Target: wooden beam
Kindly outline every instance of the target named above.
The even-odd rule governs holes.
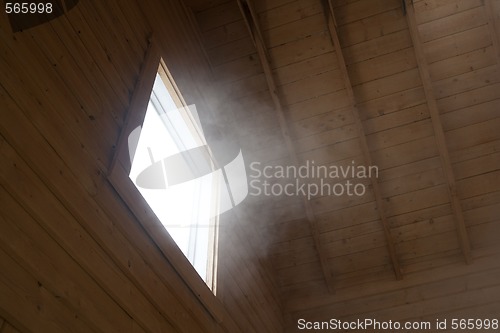
[[[465,224],[460,198],[458,196],[456,182],[446,142],[445,134],[442,125],[438,108],[434,94],[431,80],[427,63],[420,38],[416,21],[414,8],[411,0],[406,0],[406,17],[414,48],[416,58],[420,75],[425,93],[434,131],[435,138],[439,153],[444,174],[447,182],[447,186],[457,231],[459,243],[467,265],[472,262],[471,251],[467,230]]]
[[[325,0],[325,11],[328,27],[335,50],[341,74],[345,83],[346,90],[351,106],[354,120],[358,136],[360,140],[363,156],[367,165],[374,165],[367,142],[366,133],[360,115],[347,69],[339,39],[336,24],[335,17],[331,0]],[[401,280],[402,274],[393,238],[391,234],[389,223],[387,218],[378,180],[375,176],[371,176],[371,182],[375,198],[387,245],[387,248],[396,278]]]
[[[295,165],[299,165],[299,159],[294,147],[290,133],[289,127],[284,113],[282,104],[271,68],[267,49],[263,40],[258,22],[257,17],[250,0],[237,0],[240,9],[258,54],[265,76],[271,97],[277,114],[282,136],[285,142],[289,154],[292,161]],[[320,234],[312,207],[308,199],[303,196],[303,203],[308,221],[310,225],[311,231],[320,262],[323,274],[329,291],[334,293],[333,284],[333,273],[330,269],[326,255],[320,240]]]

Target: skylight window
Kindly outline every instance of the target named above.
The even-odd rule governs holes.
[[[162,61],[153,88],[142,127],[130,135],[128,144],[136,145],[129,176],[132,181],[171,236],[205,282],[213,289],[214,281],[217,240],[217,220],[220,209],[221,188],[225,186],[224,177],[211,155],[195,107],[185,105],[166,75]]]

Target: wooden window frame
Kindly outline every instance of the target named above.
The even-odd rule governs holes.
[[[170,82],[172,86],[167,88],[174,98],[175,103],[182,106],[186,104],[165,65],[159,48],[152,38],[149,43],[139,76],[132,95],[123,126],[118,139],[116,150],[109,168],[107,179],[143,227],[145,231],[166,258],[168,264],[170,264],[186,285],[193,295],[216,321],[222,323],[223,307],[213,292],[199,275],[147,203],[128,176],[131,166],[128,148],[128,138],[130,133],[143,123],[156,75],[158,73]],[[211,279],[209,283],[216,284]]]

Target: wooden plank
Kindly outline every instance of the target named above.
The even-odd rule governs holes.
[[[440,80],[465,73],[471,71],[475,71],[485,67],[488,67],[497,62],[496,57],[492,46],[476,50],[460,55],[438,61],[429,65],[429,70],[431,78],[434,81]]]
[[[303,138],[298,138],[295,142],[295,146],[297,147],[297,151],[301,152],[315,149],[331,145],[333,143],[338,143],[350,140],[356,138],[357,134],[355,125],[350,124],[344,126],[322,132],[318,134],[311,135]]]
[[[340,43],[345,47],[347,47],[370,40],[375,39],[384,35],[394,33],[406,29],[407,27],[404,17],[401,14],[401,8],[398,7],[392,10],[375,15],[366,17],[360,20],[349,23],[338,27],[339,37]]]
[[[490,172],[497,170],[500,164],[500,152],[493,152],[495,153],[485,155],[481,157],[474,159],[468,160],[454,164],[454,168],[456,172],[457,181],[458,180]]]
[[[285,5],[267,10],[263,12],[259,13],[259,21],[262,32],[282,25],[300,20],[316,14],[321,13],[321,6],[319,2],[305,2],[300,0],[296,0]]]
[[[237,279],[239,285],[243,290],[243,294],[249,295],[246,298],[249,304],[257,314],[257,323],[259,319],[266,323],[266,328],[271,332],[279,331],[281,324],[276,321],[276,317],[271,310],[272,304],[276,304],[277,300],[267,291],[265,287],[269,287],[266,274],[267,272],[263,271],[264,267],[259,260],[255,257],[249,260],[249,253],[254,254],[258,251],[257,240],[259,237],[253,225],[246,224],[248,221],[245,216],[239,218],[236,212],[231,219],[227,219],[227,223],[234,224],[233,228],[222,225],[221,228],[226,231],[226,241],[222,241],[220,249],[221,253],[231,253],[236,267],[230,266],[228,268],[233,276]],[[235,225],[234,220],[240,220]],[[252,238],[246,235],[254,235]],[[246,264],[242,264],[245,260]]]
[[[56,167],[57,159],[51,158],[49,167],[60,176],[51,178],[51,184],[59,183],[59,178],[66,177],[65,185],[72,191],[65,200],[71,199],[73,207],[78,206],[79,213],[70,206],[71,212],[67,210],[63,203],[49,191],[61,191],[61,185],[54,190],[54,184],[51,189],[46,186],[8,144],[3,144],[1,152],[5,163],[1,164],[3,180],[7,189],[23,206],[27,210],[43,223],[44,227],[89,274],[100,283],[101,288],[111,295],[128,313],[135,313],[134,317],[141,325],[151,329],[158,328],[163,328],[168,332],[172,326],[162,312],[167,311],[174,311],[179,316],[180,306],[174,310],[167,308],[158,311],[156,302],[148,298],[143,292],[143,288],[150,288],[158,283],[136,285],[132,282],[141,274],[149,279],[155,276],[151,274],[146,275],[147,265],[141,264],[141,259],[135,258],[133,249],[127,247],[126,243],[119,239],[119,232],[101,231],[98,235],[103,236],[113,234],[112,238],[105,244],[105,248],[121,243],[120,250],[110,251],[113,256],[120,259],[123,263],[117,264],[103,249],[94,238],[96,233],[91,236],[74,217],[77,216],[80,221],[100,221],[91,225],[100,228],[106,228],[111,222],[103,217],[101,211],[94,206],[87,197],[76,191],[79,187],[70,175],[60,171],[67,169]],[[135,277],[125,275],[130,273],[131,268],[135,270],[142,265],[142,269],[137,269]],[[124,264],[129,268],[125,272],[119,267]],[[93,216],[82,218],[82,211]],[[167,295],[167,299],[176,299]],[[48,154],[43,157],[48,160]],[[170,319],[176,316],[172,313]],[[87,201],[82,205],[81,200]],[[195,326],[194,322],[188,326]],[[11,182],[6,181],[7,176]],[[24,133],[29,136],[29,131]],[[186,315],[184,320],[188,320]]]
[[[134,326],[133,320],[66,252],[46,232],[2,187],[0,191],[0,197],[5,205],[9,207],[8,211],[2,212],[0,237],[2,238],[1,247],[8,254],[27,271],[38,279],[48,291],[59,296],[59,300],[68,307],[80,315],[78,316],[95,330],[102,332],[110,332],[116,330],[132,330]],[[143,331],[138,326],[135,331]]]
[[[0,270],[0,291],[2,295],[0,298],[0,315],[16,326],[27,332],[43,331],[48,332],[61,333],[70,331],[83,333],[93,331],[75,312],[65,306],[38,281],[21,267],[9,256],[4,251],[0,249],[0,261],[5,269]]]
[[[312,236],[304,237],[277,243],[273,245],[273,251],[272,255],[273,265],[277,270],[298,265],[317,261],[317,254],[314,245],[314,240]]]
[[[216,47],[207,51],[207,53],[211,63],[215,66],[223,64],[242,58],[251,56],[255,53],[255,49],[252,42],[250,38],[246,37],[241,39]]]
[[[329,251],[333,254],[332,258],[347,256],[355,253],[369,250],[374,249],[381,247],[383,248],[386,242],[385,237],[383,230],[378,230],[368,233],[357,235],[339,240],[331,241],[326,237],[324,237],[326,246]],[[371,225],[380,225],[380,223],[372,222]]]
[[[285,104],[295,104],[306,100],[314,96],[322,95],[338,91],[342,89],[342,82],[338,70],[332,70],[330,71],[326,71],[320,74],[308,77],[301,80],[290,83],[280,86],[281,96]]]
[[[374,151],[372,153],[376,161],[378,166],[381,171],[387,169],[397,167],[434,157],[440,155],[435,144],[435,139],[433,135],[428,137],[405,143],[395,146],[380,150]]]
[[[464,210],[464,216],[468,222],[468,225],[476,225],[493,222],[498,222],[497,213],[500,208],[500,202],[496,203],[479,207],[467,210]]]
[[[330,42],[327,34],[317,34],[305,38],[294,41],[269,49],[269,56],[272,68],[274,69],[295,63],[300,62],[315,56],[318,56],[325,53],[332,52],[333,48]]]
[[[355,86],[359,84],[368,82],[373,80],[392,75],[412,69],[416,67],[416,62],[412,47],[379,56],[351,65],[348,69],[352,84]]]
[[[486,121],[480,122],[463,127],[448,131],[446,135],[450,143],[448,146],[451,151],[477,146],[483,143],[491,142],[499,139],[500,137],[497,129],[500,127],[500,117],[498,117]]]
[[[371,16],[389,11],[392,9],[401,7],[399,6],[401,5],[394,1],[378,1],[376,2],[368,0],[362,0],[335,7],[337,8],[335,10],[336,15],[336,19],[339,26]]]
[[[331,230],[335,231],[333,235],[337,235],[337,231],[339,231],[339,235],[343,233],[340,230],[371,222],[378,220],[376,202],[373,200],[348,207],[343,207],[337,210],[333,209],[322,214],[318,214],[318,222],[321,232],[327,232]]]
[[[334,110],[329,109],[328,112],[322,113],[318,115],[313,115],[310,117],[290,124],[290,131],[293,137],[297,139],[333,130],[352,124],[354,120],[352,115],[347,108]]]
[[[300,284],[309,281],[314,281],[319,284],[323,284],[320,282],[324,279],[320,263],[318,261],[297,265],[298,266],[287,267],[277,271],[277,273],[281,286],[284,287],[296,284]],[[332,293],[323,287],[326,294],[332,294]]]
[[[51,21],[50,24],[59,38],[75,61],[78,59],[77,63],[84,75],[93,87],[96,95],[102,95],[101,99],[103,100],[102,105],[111,115],[118,125],[122,126],[124,116],[123,111],[128,104],[128,99],[122,99],[116,91],[116,87],[113,87],[89,51],[85,46],[80,38],[78,33],[73,30],[73,28],[67,20],[66,15],[60,20]]]
[[[426,104],[420,104],[412,107],[404,108],[399,111],[381,115],[374,118],[368,119],[363,122],[365,130],[368,135],[374,133],[376,133],[390,129],[406,125],[412,122],[417,121],[421,121],[429,118],[428,110]]]
[[[237,278],[232,275],[230,270],[222,263],[218,266],[220,284],[225,284],[221,288],[224,293],[224,305],[228,308],[228,312],[235,318],[239,332],[250,327],[253,329],[259,329],[255,326],[258,321],[258,317],[255,311],[241,296],[242,294],[246,294],[244,290],[242,290]],[[246,314],[244,316],[238,315],[242,313]]]
[[[351,273],[358,272],[369,269],[383,267],[389,271],[393,271],[391,260],[388,253],[386,244],[382,244],[378,247],[371,248],[367,250],[358,251],[342,256],[335,257],[335,252],[329,252],[331,263],[338,269],[338,273],[340,276]]]
[[[122,63],[125,68],[133,75],[128,75],[132,80],[130,87],[132,87],[134,82],[137,78],[140,69],[138,65],[141,63],[143,53],[140,47],[132,42],[135,34],[127,34],[128,31],[121,25],[118,18],[121,17],[121,11],[112,9],[106,6],[102,3],[98,1],[89,1],[83,6],[79,6],[79,8],[85,16],[90,26],[98,26],[106,31],[106,34],[100,34],[99,36],[103,41],[105,45],[114,45],[113,50],[109,50],[111,57],[114,61]],[[147,38],[146,35],[141,38]]]
[[[421,210],[435,206],[446,204],[449,199],[447,193],[447,188],[446,184],[442,184],[431,187],[420,189],[413,192],[410,192],[390,197],[387,203],[387,215],[392,217],[398,215],[410,212]]]
[[[20,121],[25,121],[33,124],[36,128],[40,128],[47,137],[39,136],[39,140],[50,142],[56,151],[66,157],[66,163],[72,167],[74,171],[80,171],[78,178],[81,183],[90,194],[95,194],[97,191],[97,185],[96,176],[89,171],[100,169],[95,165],[89,163],[93,160],[85,145],[77,139],[68,126],[60,125],[64,124],[57,115],[53,115],[49,118],[45,112],[39,112],[39,106],[34,102],[35,98],[31,94],[27,94],[32,98],[17,99],[18,106],[5,89],[2,82],[0,85],[0,97],[4,106],[4,110],[8,110],[9,117],[4,118],[0,127],[3,133],[8,139],[7,130],[2,126],[8,126],[9,130],[15,133],[25,133],[21,130],[24,124]],[[16,81],[9,80],[6,89],[12,91],[16,91]],[[19,135],[19,139],[24,138]],[[27,112],[26,116],[22,113]],[[3,73],[8,73],[7,70]]]
[[[370,150],[380,150],[401,144],[430,136],[433,134],[430,119],[423,119],[425,120],[415,122],[405,125],[389,129],[373,134],[367,135],[367,140],[369,143]]]
[[[87,50],[95,60],[96,65],[107,79],[109,83],[124,105],[127,104],[129,97],[129,91],[123,78],[121,76],[124,74],[116,68],[109,58],[105,48],[101,47],[97,38],[79,10],[71,10],[61,18],[63,25],[73,34],[77,35]]]
[[[344,51],[347,66],[375,57],[406,49],[411,46],[411,38],[407,30],[400,30],[395,32],[372,39],[343,48],[343,53]]]
[[[456,236],[456,232],[453,227],[451,230],[441,232],[437,231],[431,235],[427,236],[420,236],[417,238],[408,240],[398,243],[398,249],[401,254],[401,259],[404,263],[409,260],[414,260],[420,258],[424,258],[431,255],[436,255],[459,249],[459,244]]]
[[[498,99],[498,91],[500,88],[500,83],[493,83],[495,84],[488,85],[464,92],[443,98],[437,101],[439,109],[444,113],[453,111]]]
[[[487,121],[493,120],[498,117],[498,111],[500,108],[500,98],[495,100],[486,102],[467,107],[454,111],[446,113],[441,115],[443,125],[443,129],[447,132],[468,126],[473,125]]]
[[[300,152],[299,156],[300,160],[305,161],[314,161],[318,165],[322,165],[333,164],[333,162],[349,159],[353,160],[362,154],[361,145],[359,137],[354,138],[346,141],[342,141],[338,143],[333,143],[326,146],[303,152]],[[362,163],[365,161],[362,160],[357,163]]]
[[[271,239],[281,240],[285,241],[289,241],[307,236],[311,236],[310,228],[309,228],[307,219],[298,218],[300,219],[289,220],[283,221],[273,221],[263,229],[265,233],[269,233],[272,235]]]
[[[473,8],[426,23],[420,24],[419,27],[421,42],[424,43],[458,33],[464,31],[475,28],[484,24],[486,20],[484,11],[482,6],[478,6]]]
[[[418,87],[420,82],[417,68],[415,68],[389,76],[370,81],[353,87],[354,94],[360,103],[368,101],[414,88]]]
[[[321,320],[328,313],[336,313],[337,318],[341,318],[347,320],[358,317],[363,318],[366,314],[375,313],[379,313],[378,320],[385,318],[397,321],[405,319],[401,312],[401,308],[408,309],[403,312],[416,320],[421,320],[426,317],[421,316],[423,312],[429,314],[431,322],[435,320],[431,317],[441,313],[445,313],[449,307],[439,307],[438,304],[432,305],[435,302],[441,302],[446,299],[465,299],[461,294],[469,291],[479,291],[483,288],[497,288],[495,279],[497,279],[500,273],[498,269],[488,270],[463,276],[460,276],[449,279],[435,281],[426,284],[413,286],[406,289],[400,289],[388,292],[385,296],[380,294],[374,295],[353,300],[349,306],[346,306],[345,302],[338,302],[320,309],[302,311],[299,315],[310,320]],[[421,310],[426,303],[430,308],[419,312],[417,317],[410,311],[411,305],[416,304]],[[459,309],[469,303],[466,301],[454,306]],[[472,305],[468,311],[472,310]],[[490,302],[485,301],[486,305]]]
[[[262,36],[267,47],[270,48],[314,35],[318,35],[325,31],[325,27],[323,14],[321,12],[311,16],[305,17],[295,21],[281,25],[265,31],[263,30]]]
[[[108,122],[107,133],[100,133],[96,130],[96,126],[103,131],[103,127],[97,125],[95,121],[106,123],[97,117],[93,118],[85,112],[85,107],[79,102],[71,88],[66,85],[63,78],[57,69],[57,62],[52,63],[37,46],[35,41],[30,36],[22,35],[17,37],[6,35],[0,29],[0,37],[7,46],[3,50],[0,59],[4,76],[10,78],[3,85],[12,97],[23,109],[27,113],[38,119],[53,117],[60,127],[65,127],[54,131],[54,133],[65,131],[71,133],[68,137],[78,137],[78,143],[82,145],[78,150],[85,150],[96,160],[104,159],[109,153],[116,130],[116,125]],[[36,61],[29,61],[30,66],[20,60],[19,53],[33,56]],[[0,24],[4,26],[9,23],[0,18]],[[41,115],[39,110],[44,108],[48,110]],[[64,145],[66,142],[54,143],[54,145]],[[84,136],[89,132],[95,134],[91,136]],[[45,30],[36,30],[41,33]],[[32,101],[37,97],[37,102]],[[18,90],[17,87],[24,87]],[[30,98],[26,98],[27,94]]]
[[[278,86],[298,81],[314,75],[318,75],[325,72],[337,69],[338,65],[335,58],[329,52],[303,61],[282,67],[275,70],[274,72]]]
[[[258,59],[252,55],[248,57],[244,57],[213,67],[214,78],[220,82],[226,83],[234,81],[243,80],[249,77],[257,75],[262,73],[259,64]]]
[[[417,106],[425,103],[425,96],[424,91],[421,86],[420,86],[386,96],[374,99],[370,101],[359,103],[358,106],[363,120],[370,119],[402,110],[411,107]]]
[[[465,265],[457,263],[450,265],[439,265],[432,268],[421,271],[408,272],[408,278],[399,281],[395,287],[394,281],[390,279],[385,279],[381,281],[339,289],[336,295],[331,296],[325,293],[319,288],[309,288],[314,286],[314,284],[310,285],[306,292],[296,297],[290,297],[285,304],[286,311],[293,312],[304,311],[317,312],[320,307],[324,307],[333,303],[337,303],[345,308],[345,301],[351,302],[355,298],[361,301],[372,294],[380,306],[380,297],[396,290],[405,290],[419,285],[424,289],[429,283],[438,283],[441,281],[446,284],[450,279],[462,279],[468,275],[475,274],[488,274],[488,270],[500,268],[500,261],[498,261],[498,251],[489,251],[481,250],[476,253],[475,265]],[[352,309],[357,309],[354,305]],[[478,255],[479,252],[484,254]]]
[[[458,13],[466,11],[473,8],[478,7],[482,5],[482,0],[439,0],[430,2],[422,1],[414,1],[415,8],[416,18],[418,25],[428,22],[433,21]]]
[[[34,48],[38,47],[41,52],[40,57],[47,58],[38,65],[48,67],[52,64],[54,74],[47,74],[46,81],[50,76],[54,80],[52,84],[58,86],[62,93],[68,100],[66,113],[71,113],[77,120],[77,124],[81,126],[83,132],[87,133],[93,130],[95,135],[91,136],[97,139],[97,148],[92,149],[98,152],[98,156],[106,156],[117,138],[117,123],[112,119],[110,111],[105,108],[102,102],[94,97],[96,94],[92,88],[92,84],[87,79],[78,66],[79,61],[71,57],[68,52],[59,39],[54,38],[55,31],[48,25],[41,29],[37,29],[36,34],[31,35],[32,40],[36,41],[35,45],[28,48],[34,52]],[[49,95],[56,100],[59,108],[62,108],[63,99],[56,92]],[[40,89],[43,89],[43,80],[39,85]],[[75,100],[72,104],[68,102]],[[28,75],[33,73],[31,70]],[[23,42],[27,41],[19,39]],[[32,80],[34,75],[31,75]]]
[[[418,160],[412,163],[409,163],[394,167],[382,170],[379,170],[379,176],[382,182],[386,182],[396,178],[405,177],[437,168],[440,168],[440,161],[438,156],[429,158],[426,159]]]
[[[226,91],[228,96],[232,96],[235,100],[240,98],[247,97],[254,94],[267,91],[265,80],[265,75],[263,73],[245,78],[241,80],[231,82],[228,84],[221,85],[220,88],[222,91]]]
[[[253,327],[257,327],[259,320],[259,316],[270,322],[269,318],[261,312],[264,307],[255,307],[255,295],[251,294],[252,287],[249,285],[253,282],[255,282],[255,278],[251,276],[251,273],[248,269],[247,265],[241,265],[237,255],[233,249],[238,248],[238,252],[244,249],[241,243],[239,247],[233,247],[231,251],[227,251],[226,246],[230,248],[233,241],[231,236],[236,235],[228,235],[225,230],[224,222],[222,222],[220,238],[221,242],[220,250],[227,254],[220,256],[219,261],[220,276],[218,284],[220,289],[225,289],[226,293],[233,295],[233,302],[237,303],[241,310],[239,311],[229,310],[235,315],[239,314],[237,323],[242,326],[244,322]],[[249,295],[244,298],[236,296],[239,294]],[[246,315],[241,316],[241,312]]]
[[[374,201],[376,199],[373,196],[372,192],[368,192],[361,196],[350,195],[343,195],[341,196],[333,194],[334,195],[327,195],[312,197],[311,202],[313,204],[314,210],[318,212],[318,215],[327,213],[335,213],[341,212],[345,209],[349,210],[351,208],[357,207],[366,203]],[[338,219],[332,214],[332,217],[329,222],[333,226],[344,225],[346,221],[340,221],[341,214]],[[366,188],[369,186],[370,182],[366,180],[362,181],[358,181],[357,183],[362,185]],[[373,220],[375,218],[368,218],[369,220]]]
[[[448,232],[455,232],[455,228],[452,214],[441,215],[434,218],[426,219],[407,224],[394,228],[398,245],[403,243],[420,239],[427,239],[425,238]],[[455,240],[455,248],[458,248],[458,244],[454,235],[453,237]],[[429,254],[435,254],[431,250]],[[418,253],[419,256],[423,256],[422,253]],[[432,245],[429,241],[429,246]]]
[[[482,195],[498,191],[500,187],[497,180],[500,175],[500,168],[491,172],[486,173],[463,179],[459,180],[457,186],[457,192],[460,193],[463,198],[470,198],[476,196],[482,196]]]
[[[436,40],[425,43],[424,51],[428,62],[430,64],[437,61],[450,58],[454,56],[464,54],[477,49],[484,48],[492,44],[489,35],[489,31],[487,25],[483,25],[476,28],[471,29]]]
[[[334,92],[319,96],[316,96],[304,101],[288,106],[287,113],[291,122],[301,121],[301,120],[321,114],[326,114],[334,110],[345,109],[350,104],[346,93],[344,89]]]
[[[496,140],[489,142],[481,143],[476,146],[472,146],[467,148],[451,152],[451,159],[452,163],[456,163],[460,162],[474,159],[488,154],[492,154],[499,150],[500,144],[500,140]]]
[[[471,243],[474,248],[483,248],[498,247],[500,240],[500,224],[497,218],[495,221],[483,223],[476,225],[471,225],[470,228],[471,239]]]
[[[353,225],[350,225],[343,228],[337,228],[333,230],[323,233],[322,235],[325,239],[325,241],[330,243],[342,241],[344,239],[349,240],[358,237],[376,233],[383,239],[383,231],[381,225],[377,219],[373,220],[367,222],[361,223],[358,221],[354,221]],[[372,204],[372,202],[368,204]]]
[[[238,3],[242,15],[247,25],[251,37],[255,45],[266,77],[266,81],[277,113],[282,135],[285,141],[288,152],[294,165],[299,165],[299,160],[292,143],[290,132],[285,115],[283,111],[282,103],[278,93],[268,56],[268,52],[260,31],[259,23],[251,3],[243,0],[239,0]],[[313,236],[315,245],[321,264],[321,268],[328,288],[333,292],[333,284],[332,280],[333,276],[331,272],[321,245],[319,238],[319,232],[317,228],[315,215],[308,200],[304,197],[303,203]]]
[[[435,82],[434,83],[435,98],[439,99],[482,87],[486,85],[493,84],[500,82],[500,78],[499,71],[496,64],[493,65],[473,71],[472,71],[453,77],[448,78]]]
[[[459,239],[459,243],[463,253],[466,263],[471,263],[472,259],[471,250],[462,210],[460,198],[457,193],[457,186],[446,142],[445,136],[441,122],[439,111],[434,93],[434,88],[431,81],[426,58],[423,49],[415,17],[414,7],[410,2],[405,0],[407,8],[407,20],[414,47],[421,79],[426,95],[433,126],[437,146],[442,162],[443,170],[446,178],[448,194],[452,207],[456,222],[457,234]]]
[[[269,11],[273,9],[278,9],[285,6],[289,5],[293,0],[271,0],[273,1],[256,2],[255,5],[255,13],[260,15],[263,12]],[[258,17],[258,15],[255,16]]]
[[[203,44],[206,50],[210,50],[211,49],[247,37],[247,32],[245,24],[243,20],[240,20],[230,23],[218,28],[206,31],[201,32],[202,36]]]
[[[399,195],[408,192],[410,192],[433,186],[440,185],[443,183],[443,174],[441,169],[438,163],[435,168],[419,172],[417,171],[413,174],[391,179],[380,183],[381,189],[386,193],[390,193],[392,197],[392,195]]]
[[[208,31],[240,20],[239,11],[237,4],[232,1],[228,1],[221,4],[196,13],[196,17],[202,32]]]

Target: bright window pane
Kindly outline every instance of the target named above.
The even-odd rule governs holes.
[[[157,75],[137,146],[129,176],[176,243],[205,281],[211,280],[212,263],[214,252],[214,219],[218,214],[218,200],[222,176],[220,170],[213,170],[213,164],[207,152],[205,139],[196,113],[192,107],[178,108],[159,75]]]

